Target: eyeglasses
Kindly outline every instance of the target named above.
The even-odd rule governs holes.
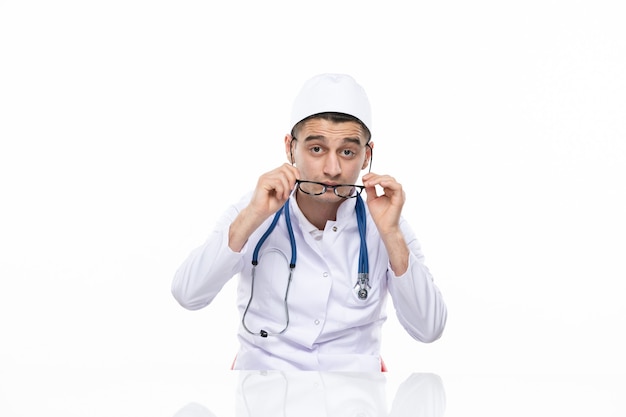
[[[341,184],[337,185],[327,185],[322,183],[311,181],[301,180],[297,180],[296,183],[299,189],[306,194],[313,195],[323,195],[329,188],[333,189],[334,194],[342,198],[353,198],[362,193],[366,186],[358,185]]]

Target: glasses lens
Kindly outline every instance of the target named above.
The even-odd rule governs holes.
[[[325,186],[321,184],[316,183],[312,182],[302,181],[298,185],[301,191],[307,194],[316,195],[320,195],[324,193],[325,191]]]
[[[339,196],[345,198],[349,198],[355,196],[354,194],[356,187],[350,185],[346,185],[344,186],[339,186],[335,188],[335,194]]]

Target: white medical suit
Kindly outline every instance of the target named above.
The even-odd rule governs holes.
[[[289,205],[297,252],[297,260],[287,298],[289,325],[282,334],[265,337],[251,334],[240,324],[238,333],[240,348],[236,355],[235,369],[347,371],[380,371],[381,327],[386,318],[386,299],[389,292],[399,321],[412,337],[423,342],[431,342],[439,338],[445,326],[447,311],[441,295],[424,263],[420,245],[406,221],[401,219],[400,226],[410,250],[408,271],[397,277],[390,267],[388,254],[370,214],[367,210],[367,246],[369,258],[369,291],[366,300],[359,299],[356,289],[360,241],[355,210],[355,199],[348,199],[339,206],[336,221],[328,221],[324,230],[319,230],[306,219],[292,195]],[[204,244],[192,252],[176,273],[172,285],[172,294],[184,308],[195,310],[207,306],[229,279],[238,274],[237,305],[242,316],[254,288],[253,297],[245,317],[245,323],[250,331],[280,332],[287,324],[284,303],[291,256],[290,240],[283,212],[276,227],[261,248],[253,289],[251,275],[253,249],[272,221],[273,215],[252,234],[241,252],[233,252],[228,245],[229,226],[250,200],[250,194],[228,209]]]

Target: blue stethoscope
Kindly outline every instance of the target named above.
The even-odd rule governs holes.
[[[293,272],[296,266],[297,250],[290,214],[289,205],[289,199],[276,213],[269,227],[259,240],[253,252],[252,259],[251,286],[250,298],[244,311],[242,318],[242,325],[247,332],[253,335],[258,335],[262,337],[273,336],[283,334],[289,326],[288,294],[293,275]],[[249,308],[253,299],[254,293],[255,270],[259,263],[259,251],[266,240],[276,227],[276,226],[283,211],[289,236],[291,249],[291,258],[289,264],[289,274],[283,302],[285,313],[285,325],[283,329],[277,332],[270,332],[263,329],[257,332],[253,332],[246,326],[245,319]],[[357,295],[359,299],[364,300],[368,298],[369,280],[369,272],[368,257],[366,239],[366,214],[365,205],[360,195],[356,196],[356,213],[358,229],[360,237],[360,248],[358,266],[357,282],[354,287],[357,291]]]

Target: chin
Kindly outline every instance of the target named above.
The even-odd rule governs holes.
[[[310,201],[317,203],[326,204],[338,204],[346,199],[334,195],[331,191],[330,196],[328,192],[324,194],[316,196],[308,195],[304,193],[298,193],[299,198],[303,197]]]
[[[329,195],[328,196],[328,191],[325,195],[315,196],[315,201],[317,201],[323,203],[332,204],[336,204],[345,201],[345,199],[337,196],[333,194]]]

